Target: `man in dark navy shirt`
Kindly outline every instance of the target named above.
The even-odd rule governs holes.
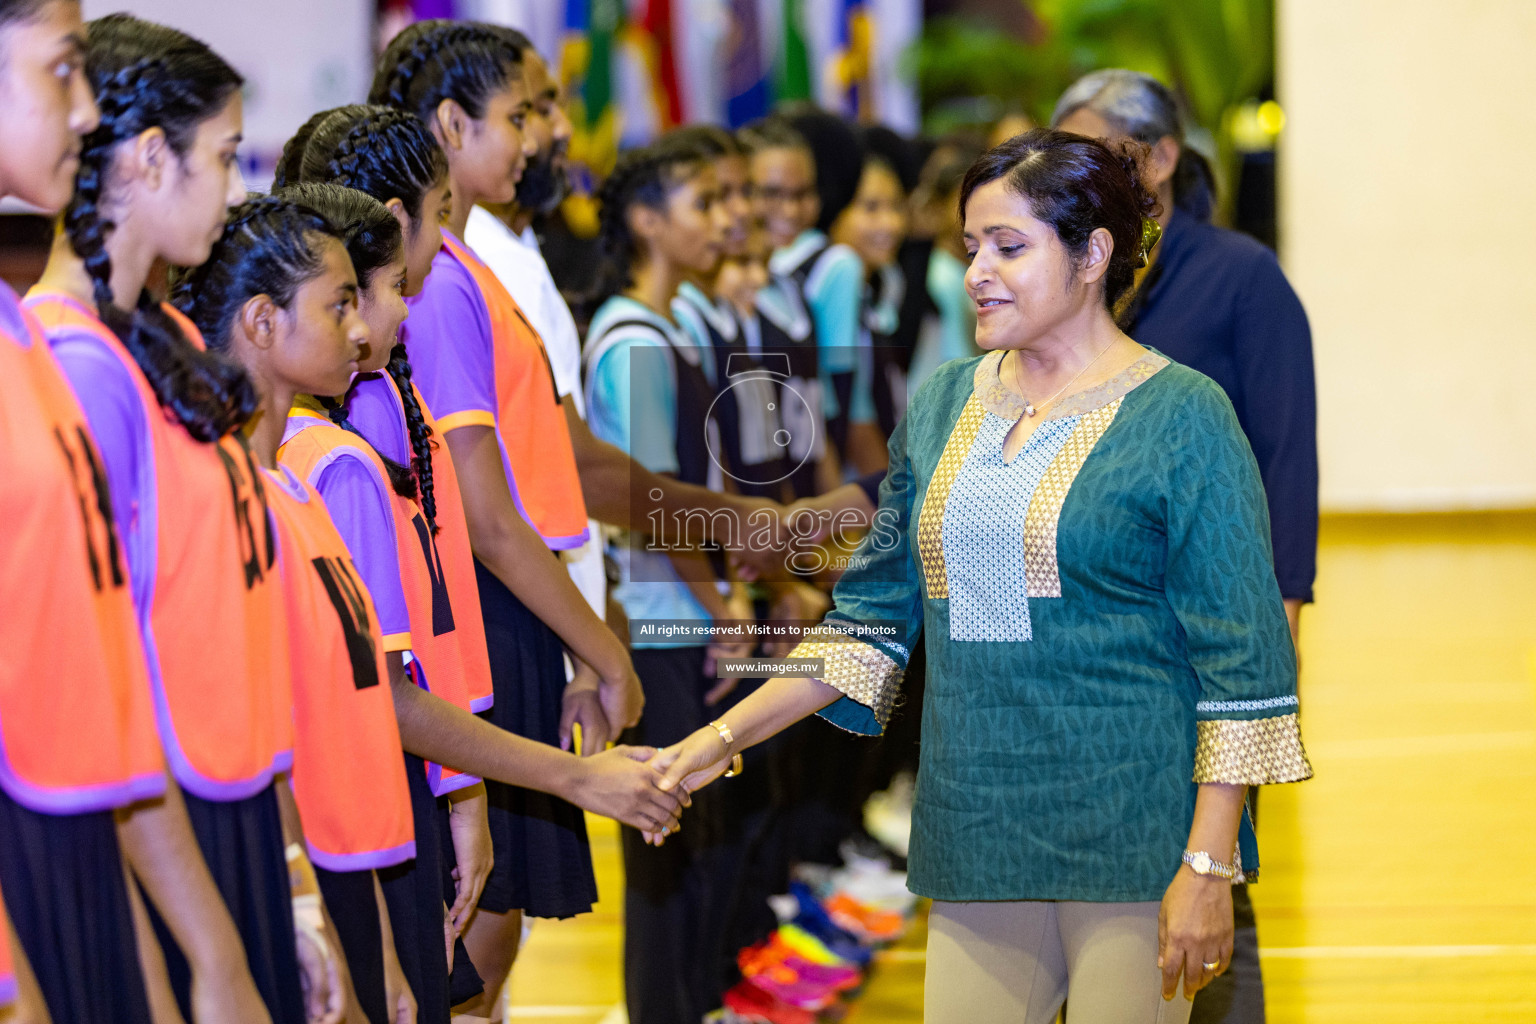
[[[1212,176],[1203,158],[1185,146],[1180,110],[1168,89],[1148,76],[1124,70],[1104,70],[1085,76],[1063,93],[1052,118],[1053,127],[1114,142],[1132,138],[1148,147],[1144,170],[1159,199],[1162,236],[1129,304],[1116,312],[1123,328],[1136,340],[1213,378],[1228,394],[1257,461],[1268,498],[1276,575],[1294,640],[1299,637],[1299,608],[1313,599],[1318,527],[1318,476],[1315,385],[1310,330],[1304,310],[1271,251],[1249,237],[1210,224]],[[1234,888],[1235,946],[1229,971],[1197,994],[1191,1024],[1263,1024],[1265,1012],[1254,915],[1245,887]]]
[[[1229,395],[1258,462],[1268,498],[1277,580],[1295,631],[1299,605],[1312,601],[1318,526],[1318,469],[1316,445],[1316,401],[1310,333],[1306,314],[1271,252],[1253,238],[1211,225],[1176,207],[1160,219],[1166,228],[1138,295],[1122,315],[1122,324],[1135,339],[1213,378]]]

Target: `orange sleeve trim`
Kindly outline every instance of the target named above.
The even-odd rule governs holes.
[[[409,632],[385,635],[382,639],[385,653],[396,653],[412,649],[411,636]]]
[[[467,410],[438,417],[436,421],[437,428],[444,433],[461,427],[472,426],[486,426],[494,428],[497,424],[494,413],[482,410]]]

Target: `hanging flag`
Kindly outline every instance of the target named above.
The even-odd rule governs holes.
[[[729,11],[730,22],[725,50],[726,56],[725,68],[726,122],[733,129],[768,114],[771,102],[771,87],[763,43],[763,34],[759,16],[758,0],[730,0]]]
[[[674,50],[672,0],[645,0],[643,9],[638,16],[630,19],[626,40],[632,46],[648,77],[657,133],[663,132],[682,123],[683,115]]]
[[[783,0],[780,36],[782,43],[775,72],[775,97],[780,102],[784,102],[813,99],[812,82],[805,35],[805,22],[803,0]]]
[[[595,182],[610,172],[617,155],[619,112],[613,102],[613,44],[624,17],[622,0],[566,0],[563,40],[558,70],[574,129],[568,156],[574,189],[564,205],[565,216],[573,231],[590,237],[596,234]]]
[[[827,64],[827,73],[832,77],[832,94],[838,100],[834,108],[838,112],[865,122],[876,120],[872,74],[873,31],[867,0],[837,0],[839,9],[833,25],[833,59]]]

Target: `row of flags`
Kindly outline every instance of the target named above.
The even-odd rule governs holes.
[[[578,131],[572,157],[602,175],[620,148],[643,143],[679,123],[707,122],[738,128],[788,101],[805,100],[864,121],[885,123],[902,132],[915,132],[919,118],[914,66],[909,53],[920,33],[922,0],[409,0],[414,17],[460,17],[498,22],[521,28],[555,64],[570,97]]]

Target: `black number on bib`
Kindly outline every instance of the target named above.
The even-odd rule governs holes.
[[[313,559],[312,564],[319,575],[336,612],[343,631],[353,674],[355,688],[359,690],[377,686],[380,681],[377,666],[372,625],[361,585],[347,560],[322,557]]]
[[[122,587],[125,581],[121,550],[114,517],[109,486],[104,469],[93,443],[83,427],[74,428],[80,458],[57,426],[54,431],[55,439],[64,458],[76,490],[85,537],[87,560],[95,589],[100,592],[104,587],[102,557],[97,548],[97,529],[104,533],[107,551],[105,558],[113,587]],[[87,482],[82,476],[89,477],[88,484],[95,497],[93,502],[87,492]]]
[[[251,589],[265,578],[265,572],[273,567],[276,555],[276,544],[262,481],[249,448],[242,437],[237,433],[232,435],[240,447],[242,458],[238,460],[221,444],[216,447],[230,484],[237,533],[241,547],[246,589]],[[265,551],[258,548],[252,512],[260,517]],[[243,490],[248,484],[252,490],[248,497]]]
[[[431,581],[432,595],[433,634],[438,637],[455,630],[455,621],[438,551],[422,514],[418,512],[413,518],[412,522],[420,541]]]

